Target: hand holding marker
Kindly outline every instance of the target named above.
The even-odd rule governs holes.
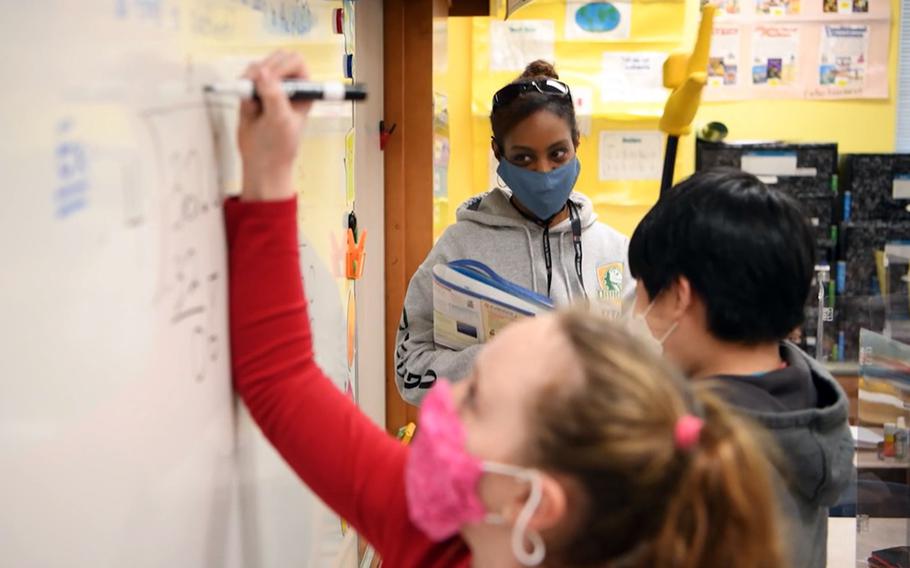
[[[335,84],[327,89],[325,84],[311,82],[306,67],[299,55],[278,50],[263,61],[249,65],[241,80],[229,83],[208,85],[204,90],[214,95],[222,94],[241,98],[238,132],[238,144],[243,164],[241,200],[273,201],[287,199],[294,195],[293,166],[297,157],[299,140],[313,101],[328,98],[362,100],[366,92],[362,86]]]
[[[291,102],[316,100],[339,101],[347,100],[360,101],[366,99],[366,87],[362,84],[347,85],[340,82],[319,83],[303,79],[285,79],[280,82],[280,87]],[[359,279],[363,271],[363,261],[366,231],[359,240],[356,230],[356,218],[352,212],[349,219],[350,226],[347,233],[346,276],[350,279]],[[261,103],[254,81],[247,79],[238,80],[208,85],[204,89],[206,93],[235,96],[245,99],[252,99]]]
[[[346,84],[339,82],[328,82],[322,83],[305,80],[285,80],[281,82],[281,87],[290,100],[294,101],[313,100],[340,101],[346,100],[359,101],[366,99],[367,94],[365,84]],[[207,85],[204,89],[206,93],[234,96],[244,99],[259,99],[254,82],[247,79],[240,79]]]

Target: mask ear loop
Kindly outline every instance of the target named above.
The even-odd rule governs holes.
[[[496,186],[500,189],[505,189],[507,186],[497,172],[496,177]],[[495,137],[491,137],[491,141],[499,147],[501,152],[501,146]],[[500,157],[499,160],[500,161],[506,158]]]
[[[669,328],[657,341],[662,345],[663,345],[673,332],[677,329],[679,322],[675,321]],[[640,316],[642,319],[646,318],[656,303],[656,299],[651,302],[645,310]]]
[[[646,308],[640,315],[640,317],[645,318],[646,318],[648,314],[649,314],[656,303],[656,299],[650,302]]]
[[[674,322],[666,332],[662,336],[658,341],[659,341],[662,346],[670,336],[678,327],[678,322]]]
[[[542,501],[542,482],[539,475],[535,471],[528,480],[531,485],[531,492],[527,502],[519,514],[512,532],[512,548],[517,560],[524,566],[532,567],[541,564],[546,554],[546,548],[540,533],[528,528],[531,519]],[[530,541],[532,547],[529,553],[525,546],[525,539]]]
[[[531,487],[529,498],[518,515],[511,536],[511,543],[513,554],[522,565],[530,567],[537,566],[542,563],[546,555],[546,546],[540,534],[528,528],[531,519],[542,501],[542,481],[539,472],[526,470],[517,467],[493,462],[484,462],[483,467],[484,471],[514,477],[529,483]],[[502,524],[506,521],[501,515],[494,513],[487,513],[485,521],[491,524]],[[525,539],[531,542],[532,548],[529,553],[525,546]]]

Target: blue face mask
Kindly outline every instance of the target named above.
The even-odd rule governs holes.
[[[572,160],[564,165],[545,173],[532,171],[512,164],[504,157],[500,159],[497,173],[510,189],[515,197],[540,220],[548,220],[565,206],[580,173],[580,163],[576,155]]]

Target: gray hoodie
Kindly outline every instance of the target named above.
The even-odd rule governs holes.
[[[479,344],[457,352],[435,344],[433,336],[433,295],[432,270],[435,265],[459,259],[474,259],[486,264],[504,278],[542,294],[547,295],[547,280],[543,244],[543,228],[521,215],[510,203],[508,189],[495,189],[467,201],[458,208],[456,222],[446,230],[412,278],[407,293],[397,336],[395,358],[397,387],[407,403],[418,404],[437,378],[461,379],[468,373]],[[576,273],[571,223],[568,219],[550,228],[549,234],[552,262],[552,279],[550,296],[556,305],[564,305],[589,298],[593,309],[605,314],[620,315],[624,301],[634,298],[634,281],[629,273],[627,260],[628,238],[598,221],[590,200],[579,193],[571,193],[570,200],[577,205],[581,223],[582,275],[585,287],[583,291]]]
[[[783,462],[779,478],[779,501],[785,522],[782,531],[793,560],[791,565],[795,568],[824,568],[826,564],[828,512],[854,478],[853,455],[853,441],[848,422],[848,399],[838,383],[824,367],[792,344],[786,342],[781,345],[781,355],[788,367],[759,376],[721,376],[716,378],[716,391],[722,398],[766,428],[779,445]]]

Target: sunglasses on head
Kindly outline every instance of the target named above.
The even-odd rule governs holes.
[[[552,79],[541,79],[537,80],[510,84],[497,91],[493,98],[493,109],[508,104],[524,93],[534,91],[550,96],[558,98],[566,98],[571,100],[571,93],[568,85],[558,80]]]

